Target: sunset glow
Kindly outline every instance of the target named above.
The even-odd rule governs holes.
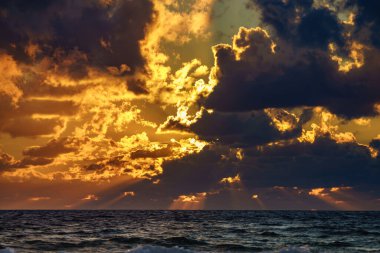
[[[380,20],[364,2],[356,1],[285,1],[241,0],[232,2],[213,0],[85,0],[81,1],[8,1],[0,6],[0,188],[0,209],[297,209],[380,210],[380,150],[380,39],[379,34]]]

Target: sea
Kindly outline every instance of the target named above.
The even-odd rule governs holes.
[[[278,252],[282,253],[301,252],[380,252],[380,212],[305,211],[140,211],[110,210],[46,211],[19,211],[0,211],[0,253],[25,252],[109,252],[162,253],[223,252]]]

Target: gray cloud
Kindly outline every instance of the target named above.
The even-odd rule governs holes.
[[[235,49],[224,45],[215,46],[215,52],[218,83],[214,91],[205,102],[207,106],[219,111],[236,112],[273,108],[278,108],[304,106],[324,106],[334,113],[346,118],[352,118],[366,116],[373,116],[377,114],[374,105],[380,101],[378,81],[380,77],[375,67],[380,55],[376,49],[369,51],[364,51],[365,64],[360,68],[354,68],[349,73],[339,72],[337,62],[332,61],[328,53],[317,49],[291,48],[293,47],[279,41],[277,54],[272,54],[271,41],[262,30],[246,30],[242,29],[236,37],[237,44]]]
[[[86,55],[84,62],[76,61],[67,69],[71,76],[79,78],[87,74],[84,65],[87,60],[90,65],[100,67],[127,65],[134,71],[136,67],[143,66],[144,61],[140,53],[138,41],[143,39],[146,25],[150,22],[153,11],[153,5],[149,0],[137,1],[115,1],[110,4],[103,4],[99,1],[47,1],[29,2],[14,0],[1,3],[0,8],[2,15],[0,15],[0,47],[4,49],[18,60],[30,62],[30,58],[24,49],[31,42],[39,46],[37,57],[51,56],[53,61],[59,60],[56,53],[70,54],[78,50]]]

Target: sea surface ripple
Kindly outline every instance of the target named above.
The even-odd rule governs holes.
[[[0,211],[0,253],[17,252],[148,252],[290,252],[380,252],[380,212],[289,211],[143,211],[80,210],[76,211]]]

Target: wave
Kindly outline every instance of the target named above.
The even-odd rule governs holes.
[[[207,245],[208,243],[204,241],[192,239],[185,237],[181,236],[175,237],[171,237],[159,240],[155,239],[148,238],[134,237],[122,237],[118,236],[120,237],[115,237],[110,239],[110,241],[122,244],[131,244],[148,245],[152,244],[156,245],[165,246],[171,246],[173,247],[179,245]]]
[[[269,231],[265,231],[260,233],[259,234],[259,235],[267,237],[276,237],[281,235],[275,232]]]
[[[169,248],[158,246],[151,246],[147,245],[149,246],[139,246],[135,248],[128,251],[126,252],[131,253],[194,253],[194,251],[187,250],[175,247],[171,248]]]
[[[283,249],[282,249],[277,252],[281,253],[311,253],[310,249],[307,247],[288,247]],[[276,252],[275,250],[274,252]]]
[[[17,252],[13,249],[9,248],[4,248],[6,249],[0,249],[0,253],[14,253]]]
[[[171,247],[171,248],[159,246],[145,245],[143,246],[138,246],[134,248],[127,251],[125,252],[128,253],[198,253],[195,251],[193,251],[176,247]],[[308,248],[302,247],[289,247],[274,251],[266,251],[262,253],[311,253],[311,252]],[[0,249],[0,253],[16,253],[16,250],[15,250],[11,248],[6,248],[4,249]],[[63,251],[59,251],[60,253],[65,252]]]
[[[126,252],[131,253],[197,253],[194,251],[179,248],[178,247],[170,248],[163,247],[159,246],[139,246],[135,248],[128,251]],[[266,251],[262,253],[311,253],[311,252],[308,248],[304,247],[286,247],[288,248],[284,248],[277,251]]]
[[[207,242],[204,242],[204,241],[187,238],[187,237],[180,236],[178,237],[172,237],[165,239],[165,242],[172,243],[170,244],[183,245],[207,245]]]

